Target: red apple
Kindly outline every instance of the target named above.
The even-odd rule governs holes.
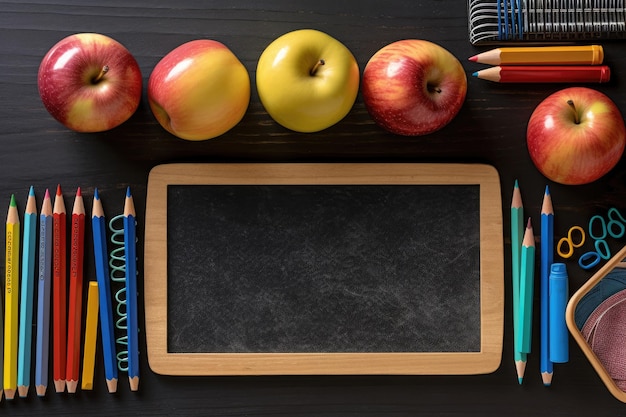
[[[371,57],[365,68],[362,83],[362,93],[367,110],[375,122],[387,130],[397,134],[411,136],[423,135],[436,131],[450,122],[457,114],[463,105],[467,90],[467,80],[465,72],[459,60],[447,50],[437,44],[424,40],[408,39],[398,41],[384,46]]]
[[[127,120],[136,110],[140,102],[142,90],[142,76],[138,65],[134,57],[122,44],[107,36],[95,33],[81,33],[66,37],[53,46],[44,57],[39,67],[38,78],[39,93],[46,108],[53,117],[68,128],[81,132],[98,132],[112,129]]]
[[[185,43],[172,50],[159,61],[151,73],[148,83],[148,97],[151,110],[162,127],[177,137],[188,140],[207,140],[221,135],[236,125],[243,117],[248,107],[250,99],[250,78],[246,68],[229,48],[216,40],[200,39]]]
[[[626,129],[621,112],[610,98],[596,90],[583,87],[572,87],[558,91],[544,99],[536,108],[529,119],[527,130],[527,144],[531,159],[539,171],[549,179],[562,184],[575,185],[593,182],[609,172],[621,158],[626,144]]]

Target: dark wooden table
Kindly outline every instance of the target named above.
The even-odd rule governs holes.
[[[424,137],[401,137],[384,132],[370,120],[360,96],[345,120],[321,133],[299,134],[285,130],[270,119],[256,95],[254,80],[257,59],[266,45],[281,34],[300,28],[316,28],[335,36],[352,50],[362,70],[370,56],[383,45],[404,38],[421,38],[437,42],[459,57],[468,74],[483,67],[466,61],[468,57],[485,49],[469,45],[467,33],[467,4],[465,0],[313,1],[220,1],[76,0],[0,0],[0,207],[6,207],[13,192],[22,211],[29,185],[34,185],[40,202],[45,189],[63,185],[67,205],[71,204],[76,187],[81,186],[89,207],[95,186],[101,191],[107,212],[120,212],[125,188],[132,186],[139,219],[139,254],[142,250],[143,220],[148,171],[155,165],[168,162],[265,162],[359,161],[424,162],[482,162],[494,165],[501,175],[504,222],[506,302],[504,344],[501,367],[493,374],[474,376],[405,376],[169,377],[151,373],[145,354],[141,356],[141,391],[131,394],[123,377],[117,394],[106,392],[102,366],[98,366],[95,389],[71,395],[50,392],[44,399],[37,398],[32,389],[28,398],[0,402],[0,410],[8,415],[204,415],[237,416],[519,416],[538,415],[565,416],[626,416],[626,405],[613,398],[572,340],[570,363],[556,366],[553,384],[549,389],[541,385],[537,353],[531,354],[523,386],[518,385],[513,364],[508,213],[514,179],[521,180],[526,211],[538,225],[544,186],[550,184],[557,214],[555,232],[562,236],[569,226],[587,221],[591,215],[605,213],[609,206],[626,207],[626,164],[622,162],[602,180],[586,186],[564,186],[548,182],[532,165],[526,148],[525,133],[528,117],[540,101],[563,85],[501,85],[469,77],[467,101],[456,119],[443,130]],[[211,38],[222,41],[235,51],[251,74],[253,93],[249,110],[240,124],[222,137],[199,143],[187,142],[169,135],[157,124],[144,97],[136,114],[123,126],[102,134],[79,134],[68,130],[51,118],[42,105],[37,92],[37,72],[40,61],[49,48],[67,34],[90,31],[104,33],[122,42],[138,59],[145,81],[158,60],[176,46],[194,38]],[[626,112],[626,43],[606,43],[606,62],[613,68],[612,82],[594,87],[606,93]],[[571,292],[591,276],[570,262]],[[93,257],[88,250],[85,269],[88,276],[93,277]],[[140,293],[143,288],[140,261]],[[611,242],[613,249],[624,243]],[[145,351],[145,334],[140,339]],[[538,336],[533,351],[538,352]]]

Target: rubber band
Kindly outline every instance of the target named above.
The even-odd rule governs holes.
[[[580,267],[586,270],[594,267],[600,263],[601,257],[598,252],[591,251],[583,254],[579,259],[578,263]],[[588,261],[591,259],[590,263]]]

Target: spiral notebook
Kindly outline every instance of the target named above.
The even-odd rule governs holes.
[[[483,44],[503,42],[563,42],[626,39],[626,0],[468,0],[468,11],[469,40],[473,44]]]

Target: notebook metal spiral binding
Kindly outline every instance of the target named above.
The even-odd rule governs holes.
[[[117,355],[117,365],[119,370],[123,372],[128,371],[128,338],[126,334],[127,327],[126,296],[125,276],[126,268],[126,261],[124,245],[124,233],[123,222],[124,214],[111,218],[108,225],[111,232],[110,240],[114,248],[110,252],[110,258],[109,262],[110,270],[110,278],[113,283],[117,284],[118,288],[114,295],[116,303],[116,310],[117,319],[114,324],[118,330],[123,331],[124,335],[116,338],[116,343],[119,347]],[[117,227],[116,224],[121,224],[121,227]]]
[[[470,43],[475,44],[503,41],[564,41],[626,39],[626,0],[477,0],[468,0],[468,21]]]

